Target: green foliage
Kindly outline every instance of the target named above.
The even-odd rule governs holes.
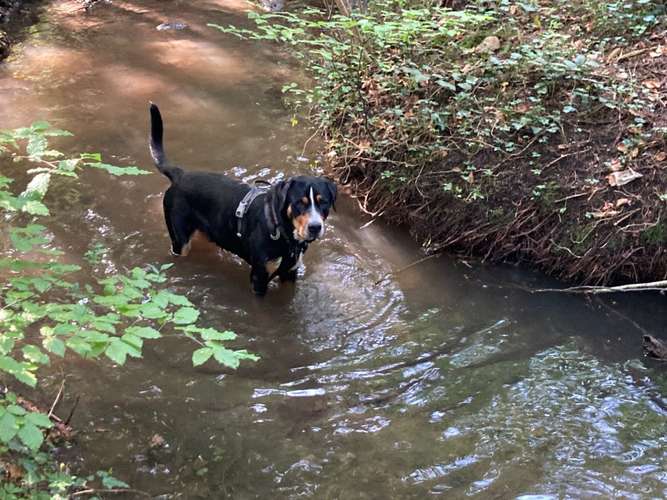
[[[245,350],[236,351],[223,346],[221,342],[235,339],[234,333],[196,325],[201,313],[188,299],[167,289],[165,273],[171,265],[136,267],[124,273],[97,276],[91,269],[86,273],[78,266],[58,261],[62,253],[52,243],[52,238],[46,226],[35,221],[50,214],[44,201],[55,177],[75,178],[83,167],[101,169],[113,175],[136,175],[148,173],[133,167],[118,167],[104,163],[98,153],[86,153],[70,158],[49,147],[49,138],[70,135],[67,131],[52,129],[47,122],[36,122],[31,127],[0,131],[0,159],[11,160],[18,165],[27,165],[28,179],[24,190],[18,195],[10,189],[15,184],[12,178],[0,175],[0,214],[5,215],[9,248],[0,249],[0,373],[31,387],[37,386],[39,369],[50,362],[51,356],[64,357],[71,353],[86,358],[104,357],[117,365],[123,365],[130,358],[141,358],[144,341],[159,339],[167,332],[193,341],[199,348],[193,355],[193,364],[198,366],[212,357],[221,365],[236,368],[241,360],[259,359]],[[0,497],[8,498],[65,496],[72,488],[79,488],[96,479],[106,488],[128,487],[104,471],[97,474],[97,478],[78,478],[60,471],[40,449],[44,443],[44,432],[53,426],[45,414],[26,410],[12,392],[0,400],[0,455],[9,456],[26,473],[20,484],[0,485]],[[106,250],[96,243],[86,252],[85,259],[92,265],[99,263]],[[205,360],[197,352],[211,350]]]
[[[513,159],[527,152],[537,154],[551,143],[558,142],[566,129],[576,129],[579,120],[638,113],[653,106],[638,81],[605,66],[605,52],[611,44],[628,44],[665,20],[665,3],[653,0],[514,2],[467,1],[464,11],[434,6],[428,1],[381,0],[373,3],[367,14],[335,15],[327,19],[325,13],[309,8],[297,13],[249,14],[255,25],[254,30],[208,25],[243,38],[277,41],[289,45],[313,77],[314,86],[304,89],[293,83],[283,88],[295,105],[308,107],[315,125],[325,131],[331,151],[328,157],[337,166],[346,168],[357,163],[367,176],[380,177],[391,192],[411,191],[415,177],[432,169],[439,169],[440,191],[470,203],[485,198],[502,166],[508,171]],[[497,163],[481,171],[480,154],[492,154]],[[542,182],[534,180],[537,192]]]

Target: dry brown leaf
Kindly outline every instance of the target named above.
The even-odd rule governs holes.
[[[661,83],[659,80],[653,79],[647,79],[649,80],[644,80],[642,83],[643,86],[650,89],[658,89],[661,87]]]
[[[662,152],[658,152],[654,157],[655,161],[661,162],[667,159],[667,152],[661,151]]]
[[[528,112],[531,108],[532,107],[528,104],[526,103],[522,103],[517,106],[516,105],[515,111],[519,113],[524,113]]]
[[[497,51],[500,47],[500,40],[497,36],[488,36],[475,48],[475,52],[493,52]]]
[[[627,184],[639,178],[643,177],[643,175],[631,169],[626,169],[626,170],[614,172],[606,177],[610,186],[614,187],[617,186],[622,186]]]
[[[610,169],[613,171],[619,171],[622,169],[622,165],[620,160],[619,159],[615,159],[610,162]]]
[[[623,206],[632,204],[631,203],[631,200],[628,198],[620,198],[616,200],[615,205],[618,209],[619,208]]]

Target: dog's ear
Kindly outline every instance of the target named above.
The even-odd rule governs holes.
[[[281,180],[272,185],[267,194],[265,205],[265,214],[271,231],[275,231],[275,226],[281,224],[284,210],[287,199],[287,193],[291,184],[291,180],[285,181]]]
[[[292,183],[291,179],[286,181],[280,181],[275,185],[274,196],[274,206],[277,214],[282,214],[285,209],[285,207],[287,200],[287,194]]]
[[[330,179],[326,179],[326,185],[330,195],[331,203],[333,209],[336,210],[335,204],[337,196],[337,187],[335,183],[331,180]]]

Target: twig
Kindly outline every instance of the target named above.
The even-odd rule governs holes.
[[[433,254],[429,255],[418,260],[410,264],[395,271],[390,272],[385,274],[381,279],[377,280],[374,284],[374,287],[378,285],[389,278],[390,276],[398,274],[417,265],[435,257],[440,255],[438,252]]]
[[[78,405],[80,399],[80,395],[77,395],[73,406],[67,418],[64,422],[64,426],[68,426]]]
[[[548,288],[544,289],[532,289],[531,292],[536,292],[577,293],[603,294],[604,293],[630,292],[637,291],[667,291],[667,280],[659,281],[624,285],[607,287],[608,286],[578,286],[560,289],[552,289]]]
[[[48,418],[52,418],[55,408],[59,402],[63,393],[64,388],[65,384],[65,379],[62,380],[59,390],[52,404],[48,413]]]
[[[640,49],[629,52],[625,54],[620,55],[616,60],[616,62],[620,62],[623,60],[631,58],[642,54],[655,49],[658,47],[648,47],[646,48]]]
[[[128,488],[104,489],[92,489],[81,490],[70,494],[70,497],[74,497],[86,495],[93,495],[105,493],[110,494],[133,493],[143,496],[151,498],[154,496],[144,491]]]

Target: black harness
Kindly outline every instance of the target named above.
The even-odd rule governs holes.
[[[243,234],[243,220],[248,209],[256,198],[260,195],[266,193],[271,186],[269,182],[261,180],[255,180],[255,184],[251,188],[246,194],[237,207],[235,214],[237,218],[237,237],[241,238]],[[270,234],[271,239],[275,241],[280,238],[280,231],[276,223],[276,227],[274,232]]]
[[[237,207],[235,214],[237,219],[237,237],[241,238],[243,235],[243,223],[245,215],[251,205],[258,196],[267,193],[271,186],[269,182],[262,180],[255,180],[255,184],[251,188],[246,194]],[[279,240],[282,235],[289,243],[290,239],[280,224],[272,204],[265,204],[265,215],[271,231],[270,238],[275,241]],[[278,269],[273,272],[269,278],[270,282],[279,272],[280,268],[289,263],[297,264],[301,254],[305,253],[308,247],[308,243],[304,241],[300,242],[292,240],[289,246],[288,260],[281,263]]]

